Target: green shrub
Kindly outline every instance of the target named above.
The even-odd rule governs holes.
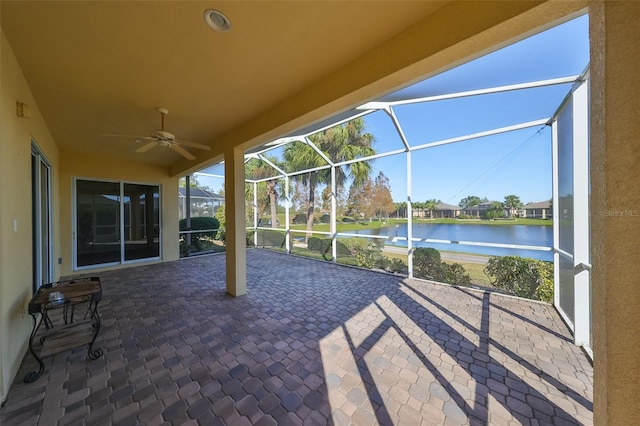
[[[331,251],[331,240],[322,238],[315,237],[311,237],[308,239],[307,246],[308,250],[320,253],[324,255],[325,254]]]
[[[219,230],[215,238],[221,241],[226,245],[226,233],[225,229],[226,223],[225,208],[226,207],[222,206],[217,209],[215,214],[215,218],[217,218],[219,222]]]
[[[355,219],[348,217],[344,217],[340,220],[344,223],[355,223],[356,221]]]
[[[442,269],[442,274],[444,277],[444,282],[451,284],[467,286],[471,285],[471,278],[469,274],[465,270],[464,266],[458,263],[448,264],[443,262],[441,265]]]
[[[307,215],[304,213],[297,213],[292,220],[292,223],[295,224],[306,224],[307,222]]]
[[[441,257],[440,252],[432,248],[421,248],[423,247],[414,249],[413,258],[413,272],[415,277],[427,279],[440,280],[442,274],[441,267]]]
[[[414,250],[413,259],[414,276],[418,278],[423,278],[450,284],[468,286],[471,282],[470,276],[466,271],[463,265],[457,263],[449,264],[441,261],[441,255],[436,249],[430,248],[418,248]]]
[[[340,257],[352,256],[357,259],[359,255],[363,263],[367,263],[363,254],[369,251],[372,251],[372,248],[366,240],[358,238],[345,238],[343,239],[338,239],[336,243],[336,248],[337,256]],[[310,237],[307,243],[308,250],[321,253],[325,258],[327,254],[331,258],[332,250],[332,240],[327,238]]]
[[[218,232],[215,237],[216,240],[222,241],[225,246],[226,244],[226,231],[224,228],[220,228]]]
[[[357,263],[357,266],[364,268],[371,269],[375,267],[375,261],[373,253],[368,250],[366,251],[358,251],[354,253],[354,257]]]
[[[181,253],[186,254],[190,252],[199,252],[208,249],[212,244],[212,240],[215,239],[220,227],[218,219],[214,217],[193,217],[191,220],[191,229],[187,228],[186,218],[179,221],[179,231],[198,230],[211,230],[213,231],[199,232],[195,232],[191,233],[191,246],[187,248],[186,237],[182,238],[180,244],[180,249]]]
[[[516,256],[504,256],[502,257],[492,257],[489,261],[484,271],[495,287],[517,296],[549,302],[553,299],[553,264],[549,262]]]
[[[263,247],[276,247],[283,248],[285,245],[286,235],[284,231],[270,230],[259,230],[258,233],[257,245]]]
[[[497,219],[504,218],[505,216],[505,212],[503,211],[498,211],[492,210],[494,211],[490,211],[486,212],[485,217],[488,219]]]
[[[355,259],[357,266],[372,269],[375,265],[375,259],[376,251],[375,247],[372,247],[367,240],[359,238],[342,238],[337,240],[337,246],[336,251],[338,257],[342,257],[351,256]]]
[[[352,251],[350,248],[348,243],[345,244],[344,240],[339,238],[336,242],[336,248],[337,246],[336,252],[338,257],[352,256]]]
[[[551,266],[549,275],[544,277],[542,283],[536,288],[534,296],[535,299],[549,303],[553,303],[554,293],[553,268]],[[547,272],[544,273],[547,275]]]
[[[384,270],[388,272],[407,274],[408,272],[406,263],[399,259],[395,258],[389,258],[383,255],[375,256],[375,263],[374,267],[380,269]]]
[[[336,241],[336,249],[338,257],[352,257],[355,262],[346,262],[357,266],[370,269],[377,268],[392,272],[407,273],[407,265],[402,261],[398,259],[390,259],[382,255],[380,248],[381,244],[376,241],[371,242],[361,238],[341,238]],[[310,237],[307,243],[308,250],[322,254],[324,258],[328,260],[332,258],[332,244],[331,239],[327,238]]]
[[[254,245],[254,231],[246,231],[245,238],[247,247],[253,247]],[[226,244],[226,231],[224,235],[225,237],[225,246]]]
[[[337,240],[338,242],[337,248],[338,254],[343,256],[354,255],[358,252],[362,252],[370,249],[370,244],[366,239],[360,238],[342,238]]]
[[[395,258],[393,258],[392,260],[391,258],[390,272],[395,272],[404,274],[408,274],[408,268],[407,264],[403,261],[399,259]]]
[[[217,230],[220,225],[218,219],[214,217],[191,217],[191,230],[197,230],[212,229]],[[186,219],[179,220],[179,230],[182,231],[188,230],[186,226]]]
[[[387,257],[381,254],[377,254],[379,255],[374,256],[374,268],[380,269],[386,271],[389,266],[390,266],[391,260]]]
[[[322,215],[319,220],[320,220],[320,223],[324,223],[325,224],[330,223],[330,219],[331,219],[329,214],[326,213]]]

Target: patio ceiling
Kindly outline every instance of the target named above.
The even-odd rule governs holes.
[[[545,2],[452,2],[447,0],[423,2],[290,2],[265,1],[247,2],[92,2],[58,1],[1,2],[2,28],[22,68],[42,114],[62,154],[75,153],[168,167],[169,174],[179,176],[217,162],[230,145],[248,149],[346,110],[484,51],[511,42],[517,35],[574,12],[579,5],[558,6]],[[211,151],[190,150],[198,159],[187,161],[171,150],[156,148],[142,154],[133,152],[138,146],[132,138],[105,137],[101,134],[147,135],[160,127],[159,105],[170,110],[165,127],[179,138],[211,146]],[[232,31],[217,34],[205,25],[202,11],[213,6],[230,17]]]
[[[132,138],[101,137],[101,134],[145,135],[160,126],[160,118],[155,109],[159,106],[169,108],[166,128],[183,139],[213,146],[217,138],[259,115],[370,50],[440,8],[447,1],[403,3],[401,8],[392,2],[75,2],[2,2],[2,27],[20,63],[51,132],[62,152],[76,152],[170,166],[183,158],[171,150],[155,148],[144,155],[132,152],[137,146]],[[232,29],[227,33],[215,33],[203,23],[203,10],[212,7],[219,9],[230,18]],[[205,153],[190,149],[196,155]]]

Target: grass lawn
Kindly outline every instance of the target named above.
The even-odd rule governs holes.
[[[472,225],[509,226],[515,225],[538,226],[553,226],[553,220],[533,219],[526,219],[502,220],[450,219],[444,218],[442,219],[414,219],[413,224],[445,224]],[[390,219],[386,221],[375,220],[370,222],[337,222],[337,232],[346,232],[367,229],[377,229],[394,225],[407,223],[407,219]],[[316,223],[313,227],[313,231],[330,232],[330,224],[324,224]],[[290,229],[295,230],[306,230],[306,224],[292,224]],[[282,219],[280,228],[284,228],[284,222]]]
[[[491,283],[489,279],[484,273],[484,269],[486,265],[478,263],[464,262],[458,262],[451,260],[442,260],[449,264],[458,263],[462,265],[470,276],[472,284],[488,287],[492,287]],[[402,261],[406,264],[408,255],[402,254],[385,252],[383,255],[391,259],[398,259]]]
[[[407,221],[403,219],[392,219],[385,221],[357,222],[340,222],[336,224],[338,232],[345,232],[369,229],[377,229],[398,224],[406,224]],[[314,224],[313,231],[330,232],[330,224]],[[306,230],[306,224],[293,224],[289,229],[302,231]]]
[[[484,269],[486,265],[478,263],[457,262],[450,260],[443,260],[443,262],[450,264],[457,263],[461,264],[465,269],[471,278],[471,283],[486,287],[492,287],[491,283],[489,279],[484,273]]]
[[[318,252],[311,251],[305,248],[297,247],[292,247],[291,254],[297,255],[315,259],[319,260],[330,261],[332,258],[330,252],[325,256]],[[354,266],[358,266],[355,258],[351,257],[343,257],[339,256],[337,259],[337,263],[344,264]],[[262,247],[265,249],[271,250],[283,253],[287,252],[284,248],[268,247]]]

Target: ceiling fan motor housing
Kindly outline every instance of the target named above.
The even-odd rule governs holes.
[[[151,137],[160,141],[175,141],[175,135],[169,132],[162,130],[156,130],[151,133]]]

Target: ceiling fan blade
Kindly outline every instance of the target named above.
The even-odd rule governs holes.
[[[102,134],[99,136],[104,137],[121,137],[126,138],[141,139],[148,138],[148,136],[133,135],[123,134]]]
[[[149,142],[135,150],[135,152],[139,153],[143,153],[158,145],[158,141],[153,141]]]
[[[210,147],[206,145],[196,143],[182,140],[176,140],[176,141],[178,144],[186,146],[200,149],[205,150],[210,150]]]
[[[180,154],[184,157],[189,160],[193,160],[197,157],[194,156],[179,145],[177,145],[173,144],[168,146]]]
[[[143,138],[136,138],[135,141],[137,143],[146,143],[150,141],[159,141],[155,138],[151,137],[145,137]]]

